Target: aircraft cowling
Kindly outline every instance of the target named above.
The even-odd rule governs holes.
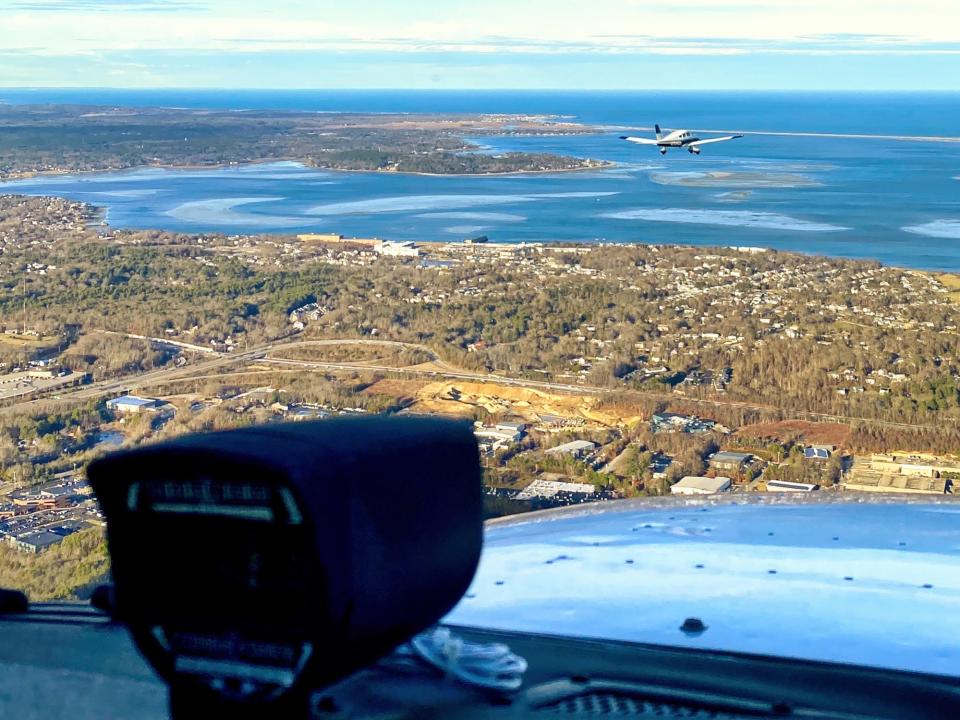
[[[528,633],[545,633],[851,663],[957,676],[960,665],[960,614],[939,611],[946,599],[956,597],[960,538],[956,503],[931,495],[879,498],[822,490],[813,492],[749,493],[615,500],[515,516],[487,525],[479,571],[463,600],[443,621],[449,624]],[[681,628],[687,617],[700,618],[708,629],[699,635],[687,635]]]

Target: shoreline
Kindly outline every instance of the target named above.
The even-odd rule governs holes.
[[[38,178],[120,173],[144,169],[212,171],[247,166],[286,163],[294,163],[305,169],[327,172],[383,174],[431,177],[505,177],[523,175],[564,173],[609,170],[620,166],[620,163],[609,161],[593,161],[600,164],[590,166],[570,168],[516,170],[497,172],[493,171],[478,173],[450,173],[407,171],[380,169],[375,170],[340,168],[307,164],[301,159],[286,157],[278,157],[240,162],[205,164],[178,164],[164,163],[133,165],[127,167],[68,170],[42,170],[28,171],[9,177],[0,175],[0,191],[3,184]]]
[[[954,270],[935,267],[915,267],[887,262],[871,257],[859,257],[807,252],[800,249],[785,249],[767,246],[703,244],[675,242],[671,243],[638,241],[556,240],[523,241],[519,242],[491,241],[473,244],[464,239],[418,239],[410,241],[418,245],[432,247],[451,245],[461,245],[482,248],[509,248],[521,246],[552,248],[558,251],[563,248],[576,249],[615,246],[627,246],[636,245],[673,248],[717,249],[744,252],[780,253],[832,261],[876,263],[882,267],[929,276],[942,284],[940,277],[946,276],[958,278],[958,289],[946,288],[951,292],[960,292],[960,268]],[[51,193],[43,195],[24,195],[4,192],[0,180],[0,196],[49,197],[83,204],[91,209],[90,219],[84,224],[97,233],[107,230],[134,231],[138,228],[126,228],[112,225],[109,220],[109,207],[83,201],[75,201],[68,197]],[[296,237],[307,232],[288,231],[248,232],[238,233],[220,229],[211,232],[225,236],[236,235],[247,237]],[[360,238],[341,235],[343,244]],[[387,242],[408,242],[403,239],[375,238]],[[174,232],[163,228],[147,228],[162,232]],[[203,232],[186,232],[190,235],[201,235]],[[579,169],[572,169],[565,172],[579,172]],[[338,172],[369,172],[365,171],[333,171]],[[554,171],[530,171],[542,173]],[[260,161],[268,163],[280,161]]]
[[[361,173],[410,176],[451,178],[466,177],[506,177],[524,175],[538,175],[609,170],[621,166],[621,164],[613,161],[596,161],[603,164],[594,166],[570,168],[517,170],[498,172],[472,173],[437,173],[410,171],[342,169],[321,167],[303,166],[312,169],[322,170],[328,172]]]
[[[882,267],[927,276],[943,285],[950,292],[960,292],[960,269],[950,270],[939,268],[919,268],[884,262],[875,258],[838,256],[765,246],[733,245],[701,245],[681,242],[665,243],[636,241],[624,242],[580,240],[548,240],[515,242],[491,241],[473,244],[466,239],[454,240],[441,240],[419,239],[410,241],[402,239],[348,237],[338,233],[328,233],[341,235],[341,241],[315,241],[320,244],[333,246],[348,245],[353,241],[362,241],[374,239],[386,242],[410,242],[428,249],[434,249],[452,245],[477,248],[506,249],[521,247],[540,247],[552,252],[561,252],[565,249],[575,250],[623,246],[637,246],[710,250],[723,250],[746,254],[758,252],[800,256],[806,258],[830,261],[875,263]],[[111,230],[130,231],[131,229],[110,225],[107,207],[86,203],[92,210],[91,220],[86,226],[94,231]],[[238,233],[242,237],[295,238],[300,243],[299,236],[312,234],[292,231],[284,232]],[[944,277],[957,278],[957,289],[951,288],[943,281]],[[214,233],[226,236],[234,234],[221,230]],[[162,228],[151,228],[163,232],[171,232]],[[71,200],[62,196],[50,195],[65,200]],[[204,233],[185,233],[196,236]],[[216,251],[215,246],[208,249]]]

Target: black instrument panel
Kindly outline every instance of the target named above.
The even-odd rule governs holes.
[[[435,419],[370,417],[268,425],[185,437],[108,456],[91,464],[87,472],[105,515],[115,589],[115,617],[126,624],[142,653],[171,686],[171,710],[176,718],[238,712],[246,705],[266,714],[281,708],[288,715],[303,716],[310,689],[334,682],[373,661],[440,618],[459,600],[472,578],[482,544],[482,504],[478,449],[468,424]]]
[[[310,695],[311,718],[409,718],[440,717],[453,719],[647,717],[723,720],[747,718],[816,718],[820,720],[895,720],[960,717],[960,690],[955,679],[845,666],[611,642],[455,628],[454,632],[473,642],[502,642],[531,662],[523,688],[513,695],[490,694],[431,674],[397,674],[374,667]],[[0,628],[6,641],[0,644],[0,715],[6,717],[81,720],[107,717],[152,720],[168,717],[165,687],[139,655],[122,627],[77,604],[44,605],[24,616],[0,616]]]

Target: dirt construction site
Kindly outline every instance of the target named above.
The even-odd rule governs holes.
[[[475,415],[478,408],[491,416],[520,418],[531,423],[539,423],[546,415],[598,426],[608,427],[629,424],[642,418],[638,417],[622,417],[608,411],[598,410],[599,397],[590,395],[577,395],[546,392],[542,390],[484,382],[456,381],[441,381],[431,382],[404,380],[382,380],[367,388],[366,392],[407,398],[410,402],[409,411],[467,417]]]
[[[851,431],[850,425],[836,423],[816,422],[797,420],[784,420],[784,421],[761,423],[743,426],[736,433],[737,437],[781,442],[794,441],[810,444],[823,444],[838,447],[845,445],[849,438]]]

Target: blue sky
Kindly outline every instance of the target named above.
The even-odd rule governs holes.
[[[874,0],[870,4],[840,0],[572,0],[362,0],[354,2],[319,0],[0,0],[0,87],[87,87],[468,88],[863,89],[960,90],[960,5],[954,0]]]

